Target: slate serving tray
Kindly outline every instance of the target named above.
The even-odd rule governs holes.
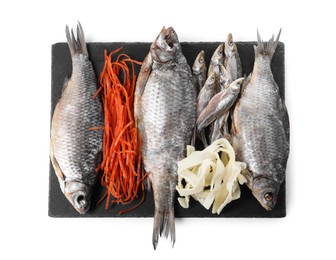
[[[100,182],[98,181],[93,193],[91,208],[86,215],[80,215],[67,200],[60,189],[58,181],[50,162],[49,181],[49,209],[48,214],[52,217],[153,217],[154,208],[153,195],[152,191],[147,191],[144,203],[136,209],[119,216],[118,211],[129,208],[139,202],[138,200],[129,205],[113,205],[109,209],[105,210],[105,201],[97,206],[97,203],[104,193],[104,188],[100,186]],[[175,207],[175,217],[248,217],[277,218],[286,216],[286,187],[285,180],[280,189],[277,204],[272,211],[267,211],[259,205],[258,201],[253,197],[251,192],[245,185],[241,186],[241,195],[240,199],[233,201],[223,209],[220,215],[214,214],[192,199],[188,209],[182,208],[176,200]],[[51,118],[58,99],[60,98],[63,84],[65,77],[71,75],[72,68],[70,55],[68,47],[66,43],[57,43],[52,46],[52,71],[51,94]],[[109,52],[123,46],[122,52],[126,53],[135,60],[142,61],[149,51],[150,43],[135,42],[131,43],[119,42],[112,43],[88,43],[87,45],[91,61],[93,65],[95,72],[98,78],[104,64],[104,52],[105,48]],[[185,57],[191,67],[199,51],[204,50],[207,64],[208,65],[213,52],[221,42],[182,42],[181,44]],[[284,44],[280,42],[272,60],[272,69],[274,78],[280,89],[280,94],[284,97],[285,86],[284,63]],[[249,75],[253,68],[254,58],[254,53],[253,46],[257,42],[236,42],[242,63],[243,75]],[[140,71],[140,66],[136,66],[136,73]],[[203,148],[198,143],[199,148]]]

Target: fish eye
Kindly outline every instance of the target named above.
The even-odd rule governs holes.
[[[201,64],[202,63],[204,62],[204,58],[202,56],[200,59]]]
[[[267,202],[268,200],[268,202],[273,200],[273,194],[270,192],[269,192],[265,194],[264,197],[266,200]]]
[[[173,48],[174,44],[171,42],[169,42],[168,45],[170,48]]]

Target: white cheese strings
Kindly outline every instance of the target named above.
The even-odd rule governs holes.
[[[202,151],[195,151],[195,149],[192,145],[187,147],[187,157],[184,159],[178,162],[178,184],[176,189],[181,197],[178,198],[180,205],[185,208],[189,207],[190,196],[201,203],[207,210],[212,206],[212,213],[215,214],[215,213],[219,214],[225,206],[233,200],[240,198],[240,188],[238,184],[241,185],[247,181],[245,177],[240,172],[246,168],[246,164],[241,162],[235,161],[235,154],[233,149],[228,140],[223,138],[214,142]]]

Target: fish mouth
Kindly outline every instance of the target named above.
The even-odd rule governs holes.
[[[231,84],[233,85],[229,85],[232,87],[230,87],[233,92],[235,92],[235,93],[240,91],[241,87],[242,84],[245,79],[244,77],[237,79],[233,82]]]
[[[91,188],[82,182],[77,180],[72,180],[74,181],[67,181],[64,193],[67,198],[69,201],[73,206],[80,214],[84,214],[89,210],[91,201]]]
[[[176,54],[179,49],[178,43],[178,39],[177,35],[172,27],[167,28],[167,30],[164,26],[154,42],[152,44],[150,48],[153,59],[159,63],[166,63],[171,61],[175,58]]]
[[[164,32],[165,36],[164,38],[167,44],[170,48],[173,48],[174,46],[174,37],[173,37],[175,33],[174,29],[172,28],[174,27],[171,27],[167,28]]]
[[[223,56],[224,46],[223,42],[222,44],[221,44],[217,47],[215,51],[217,54],[217,55],[222,56]]]
[[[227,43],[231,48],[233,45],[233,37],[231,33],[229,33],[227,37]]]
[[[204,50],[201,50],[200,53],[199,53],[197,58],[200,60],[200,59],[204,59]]]
[[[73,200],[73,204],[75,208],[80,214],[84,214],[89,210],[90,204],[89,199],[88,201],[87,196],[84,191],[79,191],[72,195]]]
[[[161,44],[159,43],[163,41],[164,42],[172,49],[174,47],[175,39],[174,40],[175,31],[172,26],[166,29],[164,25],[160,32],[155,42],[155,46],[163,50],[164,50],[164,46]]]

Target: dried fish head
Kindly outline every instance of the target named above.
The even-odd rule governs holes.
[[[215,87],[216,80],[217,78],[217,74],[216,72],[212,72],[207,79],[204,86],[207,89],[211,89]]]
[[[234,93],[238,94],[240,92],[241,86],[245,78],[241,77],[243,78],[240,78],[236,80],[229,85],[229,90],[232,92],[230,93]]]
[[[176,33],[172,27],[167,28],[166,30],[164,26],[163,28],[158,36],[151,46],[151,54],[153,58],[153,60],[159,63],[166,63],[171,61],[175,59],[177,53],[181,51],[181,47]]]
[[[225,54],[226,56],[230,56],[235,55],[233,54],[237,52],[237,47],[233,40],[233,37],[231,33],[229,33],[225,42]]]
[[[197,75],[202,73],[202,67],[206,65],[205,64],[204,51],[202,50],[198,55],[196,58],[192,68],[194,74]]]
[[[219,65],[224,63],[224,44],[220,44],[216,49],[214,52],[210,61],[208,72],[208,76],[213,72],[215,71],[216,72],[219,74]]]
[[[230,76],[228,72],[224,66],[223,64],[219,64],[219,84],[220,88],[219,91],[221,91],[228,87],[229,86],[231,82],[230,80]]]
[[[224,55],[224,44],[220,44],[216,49],[213,55],[211,60],[212,62],[216,62],[220,61],[220,60]]]
[[[279,184],[278,184],[273,180],[266,177],[261,177],[257,178],[253,181],[252,192],[255,197],[266,210],[272,210],[274,207],[276,203],[279,190]]]
[[[91,189],[89,189],[89,186],[78,180],[74,180],[65,183],[64,193],[67,198],[76,210],[81,214],[85,214],[88,210],[90,208],[91,196]]]
[[[201,89],[204,85],[206,80],[207,71],[207,67],[206,67],[204,51],[202,51],[204,50],[200,51],[195,60],[192,67],[193,83],[195,87],[197,93],[199,93]]]

